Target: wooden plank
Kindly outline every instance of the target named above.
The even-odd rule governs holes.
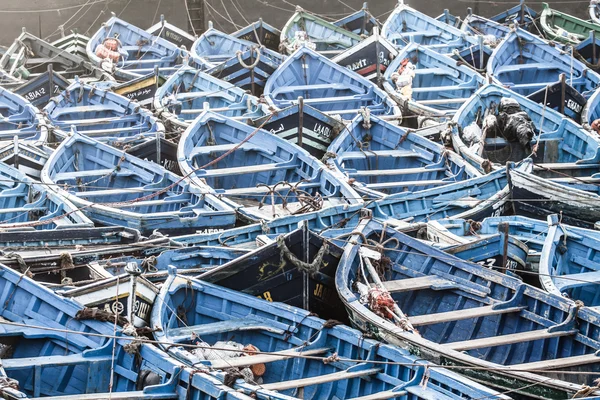
[[[56,400],[97,400],[101,399],[124,400],[146,400],[150,398],[153,400],[164,399],[177,399],[180,397],[175,393],[166,393],[162,394],[154,393],[151,395],[142,391],[130,391],[128,392],[98,393],[82,394],[59,396],[52,396],[44,397],[45,399]]]
[[[560,331],[550,332],[546,329],[540,329],[542,330],[537,330],[499,336],[493,337],[476,339],[458,342],[444,344],[444,347],[459,351],[500,346],[517,343],[524,342],[547,339],[557,337],[572,335],[576,334],[578,330]]]
[[[493,309],[493,306],[484,306],[482,307],[476,307],[468,309],[462,309],[453,311],[408,317],[413,326],[419,326],[467,319],[484,317],[508,313],[519,312],[527,307],[512,307],[501,309]]]
[[[594,272],[589,272],[559,276],[553,277],[554,283],[558,290],[562,290],[575,287],[581,286],[585,286],[591,284],[596,284],[600,282],[600,271],[592,271]]]
[[[211,361],[211,368],[216,369],[220,369],[236,367],[248,367],[257,364],[261,364],[274,362],[288,359],[300,355],[306,356],[324,354],[331,350],[330,348],[321,348],[304,350],[296,348],[291,349],[269,354],[264,354],[240,357],[236,358]]]
[[[513,369],[523,370],[527,369],[529,370],[548,369],[565,368],[596,363],[600,362],[600,357],[594,354],[585,354],[587,355],[574,356],[547,360],[527,363],[510,365],[509,367]]]
[[[377,374],[382,369],[378,368],[371,368],[373,369],[368,369],[350,372],[346,371],[342,371],[324,375],[294,380],[261,385],[260,388],[267,390],[285,390],[295,388],[300,388],[332,382]]]
[[[190,337],[193,332],[200,337],[207,335],[212,335],[227,332],[245,330],[263,330],[275,333],[283,334],[284,330],[280,329],[268,324],[268,321],[263,322],[252,319],[232,319],[228,320],[186,327],[169,329],[167,332],[168,339],[175,342],[180,338]]]
[[[421,157],[425,157],[425,155],[411,150],[379,150],[375,151],[371,150],[366,150],[362,151],[349,151],[341,153],[338,157],[340,160],[361,159],[372,157],[392,157],[397,158],[414,157],[418,158]]]
[[[107,361],[111,361],[111,355],[91,357],[84,357],[80,353],[64,356],[47,356],[35,357],[19,358],[5,359],[1,360],[1,365],[5,370],[30,368],[36,366],[41,365],[42,367],[61,366],[86,363],[90,362]]]
[[[408,392],[404,390],[395,392],[391,391],[384,391],[376,393],[369,395],[347,399],[348,400],[385,400],[394,398],[406,395]]]
[[[445,284],[451,283],[451,281],[432,275],[428,276],[391,281],[384,281],[383,284],[385,289],[391,293],[408,291],[419,290],[427,289],[434,285]]]
[[[380,176],[385,176],[406,175],[428,173],[441,172],[446,171],[446,167],[420,167],[416,168],[390,169],[381,169],[376,172]],[[374,174],[372,170],[363,171],[350,172],[347,174],[351,177],[357,177]]]

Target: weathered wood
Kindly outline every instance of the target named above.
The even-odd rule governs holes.
[[[527,307],[511,307],[503,309],[494,309],[493,306],[485,306],[483,307],[476,307],[468,309],[462,309],[453,311],[416,316],[409,317],[409,321],[415,326],[419,326],[461,320],[490,316],[508,313],[519,312]]]
[[[391,281],[387,281],[383,282],[384,288],[391,293],[427,289],[434,285],[445,284],[452,283],[449,280],[435,276],[431,275],[428,276]]]
[[[376,374],[382,370],[379,368],[371,368],[373,369],[368,369],[350,372],[348,371],[342,371],[324,375],[300,379],[269,384],[260,385],[262,389],[271,390],[285,390],[295,388],[301,388],[309,386],[332,382],[360,377],[363,377]]]
[[[236,367],[247,367],[258,364],[264,364],[288,359],[300,355],[309,356],[323,354],[331,350],[330,348],[321,348],[305,350],[295,348],[291,349],[269,354],[262,354],[223,360],[218,360],[212,361],[210,366],[214,369],[220,369]]]
[[[549,332],[546,328],[545,329],[537,330],[499,336],[493,337],[470,340],[445,344],[444,347],[459,351],[500,346],[517,343],[524,342],[547,339],[557,337],[572,335],[576,334],[578,330],[560,331]]]
[[[565,368],[596,363],[600,362],[600,357],[595,354],[587,354],[584,355],[553,359],[541,361],[511,365],[510,368],[521,370],[529,370],[548,369]]]
[[[385,400],[403,396],[409,393],[405,390],[401,391],[394,392],[390,391],[384,391],[376,393],[369,395],[347,399],[350,400]]]
[[[45,399],[56,400],[96,400],[101,399],[124,400],[144,400],[149,398],[149,395],[143,391],[131,391],[129,392],[99,393],[82,394],[59,396],[54,396],[44,397]],[[175,393],[167,393],[161,394],[153,393],[151,399],[176,399],[180,397]]]

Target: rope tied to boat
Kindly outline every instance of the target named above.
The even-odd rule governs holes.
[[[96,308],[92,308],[84,307],[83,309],[78,311],[75,317],[76,320],[96,320],[102,322],[109,322],[114,323],[116,319],[117,325],[124,327],[129,322],[126,317],[118,315],[112,312]]]
[[[146,258],[142,261],[141,266],[142,270],[144,270],[148,272],[158,272],[158,269],[156,268],[157,262],[157,257],[155,256],[151,256]]]
[[[281,252],[281,263],[285,263],[285,257],[289,261],[300,271],[308,273],[310,276],[314,276],[323,266],[323,259],[329,249],[329,245],[325,242],[324,242],[311,263],[305,262],[297,258],[286,245],[284,235],[279,235],[276,240],[277,246]]]
[[[17,262],[19,266],[19,270],[22,274],[26,274],[26,275],[31,278],[34,276],[28,271],[28,267],[25,261],[19,253],[11,252],[3,255],[5,256],[3,257],[15,259]]]
[[[370,109],[368,108],[361,108],[359,112],[362,117],[363,117],[363,121],[362,125],[366,130],[370,130],[372,126],[370,116]]]
[[[337,154],[333,152],[327,151],[323,156],[321,159],[321,162],[325,164],[329,161],[328,160],[337,158]]]
[[[9,388],[7,389],[19,390],[19,384],[18,380],[7,377],[0,377],[0,391],[4,389]]]
[[[260,221],[261,231],[264,233],[262,234],[266,234],[270,233],[270,228],[266,220],[261,219]]]
[[[240,50],[239,49],[236,53],[236,54],[238,61],[242,67],[249,70],[253,70],[259,63],[261,58],[261,54],[258,47],[254,47],[249,48],[251,56],[254,51],[256,51],[256,57],[255,61],[251,64],[246,64],[244,61],[241,56],[244,53]]]
[[[333,354],[323,359],[323,363],[327,365],[328,364],[341,361],[340,360],[340,357],[339,357],[337,352],[334,352]]]

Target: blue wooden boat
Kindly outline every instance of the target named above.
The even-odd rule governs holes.
[[[0,229],[7,230],[55,230],[92,227],[93,223],[71,202],[54,193],[45,186],[37,183],[18,170],[0,162]]]
[[[440,360],[446,365],[459,366],[461,373],[492,386],[515,394],[548,399],[560,399],[572,396],[595,376],[584,372],[595,372],[599,365],[596,353],[598,346],[597,313],[562,297],[549,294],[510,276],[461,260],[376,222],[365,220],[347,245],[336,276],[336,285],[353,321],[361,330],[399,346],[408,346],[424,358]],[[376,271],[384,259],[389,268],[381,279]],[[386,308],[377,305],[384,302],[391,305]],[[371,299],[370,304],[358,298]],[[574,371],[570,375],[559,371]],[[380,251],[374,251],[375,244]]]
[[[362,39],[360,35],[351,32],[327,21],[313,14],[306,12],[300,7],[296,5],[296,11],[281,30],[281,37],[280,41],[282,50],[290,54],[294,53],[301,47],[305,46],[310,47],[324,56],[331,57],[344,51],[358,44]]]
[[[401,50],[398,55],[390,64],[384,75],[383,88],[398,104],[403,105],[411,112],[418,115],[439,116],[445,116],[454,114],[458,108],[474,94],[476,90],[485,84],[485,80],[482,75],[465,65],[458,65],[457,61],[424,46],[414,43],[410,43]],[[413,66],[414,78],[409,72]]]
[[[372,115],[368,120],[359,115],[350,124],[332,143],[329,148],[329,164],[334,166],[352,180],[356,190],[375,198],[398,193],[419,191],[432,188],[440,188],[446,185],[467,180],[481,175],[478,171],[453,152],[445,150],[443,146]]]
[[[538,13],[533,9],[526,5],[524,0],[520,0],[520,4],[516,5],[505,11],[491,17],[490,20],[497,22],[503,25],[508,25],[513,23],[516,21],[522,29],[529,30],[535,27],[535,21],[538,17]]]
[[[7,300],[1,314],[3,321],[1,333],[4,337],[1,375],[12,380],[7,383],[18,383],[18,390],[5,385],[0,389],[0,393],[8,398],[59,397],[65,400],[100,398],[153,400],[164,399],[185,399],[187,394],[197,399],[249,399],[249,397],[238,395],[214,378],[195,372],[173,359],[153,345],[144,342],[145,338],[128,336],[122,332],[124,327],[94,319],[93,313],[72,299],[64,298],[40,286],[28,278],[0,264],[1,275],[0,284]],[[106,321],[114,321],[114,316],[109,313],[104,315]],[[106,338],[116,334],[118,339]]]
[[[567,83],[573,87],[586,98],[590,97],[600,83],[600,76],[578,60],[542,39],[520,29],[509,34],[494,50],[487,64],[487,74],[493,76],[505,86],[517,93],[526,96],[558,81],[562,73],[566,76]]]
[[[21,95],[39,109],[43,109],[48,103],[52,97],[58,95],[70,85],[69,81],[53,70],[52,64],[50,64],[47,71],[28,81],[13,90],[17,94]]]
[[[281,31],[280,30],[265,22],[260,18],[259,20],[231,34],[237,38],[255,43],[262,47],[263,46],[274,52],[279,52]]]
[[[157,164],[141,160],[122,151],[74,132],[69,138],[65,139],[49,159],[42,171],[41,181],[83,210],[93,220],[104,225],[118,225],[130,227],[140,230],[144,235],[151,234],[155,229],[164,232],[189,232],[201,228],[221,228],[232,227],[235,221],[235,211],[209,193],[210,189],[204,184],[195,185],[169,172]]]
[[[444,9],[442,14],[441,14],[435,18],[437,20],[451,26],[455,28],[460,28],[460,27],[462,23],[462,19],[450,13],[449,9]]]
[[[510,29],[509,27],[498,22],[472,13],[472,9],[468,6],[467,10],[467,14],[461,24],[460,29],[466,32],[468,32],[474,35],[483,35],[485,44],[491,47],[496,47],[504,37],[510,33]]]
[[[252,250],[241,248],[231,248],[220,246],[193,246],[171,250],[166,250],[157,255],[151,255],[114,257],[93,261],[88,264],[90,269],[97,271],[103,271],[111,275],[116,276],[126,273],[126,267],[133,263],[141,272],[144,278],[155,283],[164,282],[168,274],[169,265],[176,267],[179,275],[199,275],[228,263],[248,254]]]
[[[264,104],[259,104],[258,98],[249,94],[245,91],[229,83],[216,78],[192,67],[185,66],[172,75],[158,91],[154,97],[154,107],[165,121],[170,131],[187,128],[194,119],[207,110],[238,120],[244,120],[261,117],[268,112]]]
[[[161,13],[159,22],[158,22],[146,30],[149,33],[153,36],[157,36],[162,38],[173,44],[179,48],[185,47],[185,49],[190,50],[195,42],[196,38],[184,30],[174,25],[167,22],[164,16]]]
[[[15,40],[0,59],[0,69],[17,79],[29,80],[45,74],[50,66],[58,73],[66,79],[73,79],[76,75],[82,80],[92,82],[105,80],[110,81],[114,80],[108,73],[94,66],[86,59],[56,47],[45,41],[27,32],[23,28],[23,31]]]
[[[92,36],[87,44],[86,49],[89,60],[97,66],[101,66],[105,70],[111,70],[114,76],[122,80],[127,81],[147,75],[153,72],[157,66],[161,74],[167,76],[176,71],[189,56],[187,51],[160,37],[151,34],[118,18],[114,15]]]
[[[343,204],[350,205],[363,203],[360,197],[344,180],[342,176],[326,169],[324,165],[311,156],[307,152],[288,142],[259,128],[254,128],[226,117],[207,111],[197,118],[191,126],[182,134],[178,149],[178,160],[182,173],[201,186],[209,185],[227,203],[237,209],[239,213],[254,221],[262,219],[269,220],[283,215],[300,214]]]
[[[373,32],[373,28],[380,28],[381,24],[379,22],[370,12],[368,8],[368,3],[364,2],[361,9],[345,17],[335,21],[333,24],[353,33],[360,35],[369,35]]]
[[[241,39],[231,35],[222,32],[214,28],[209,20],[208,28],[195,42],[192,48],[192,52],[193,56],[200,60],[202,64],[209,68],[214,67],[228,60],[237,56],[238,51],[244,52],[257,46],[253,42]]]
[[[575,178],[566,183],[567,179],[543,179],[537,176],[515,172],[511,174],[510,184],[511,188],[511,195],[516,213],[533,218],[545,219],[548,214],[561,213],[565,224],[586,228],[593,229],[596,222],[600,220],[600,211],[597,206],[600,196],[598,188],[598,173],[592,175],[591,179]]]
[[[412,42],[428,47],[443,54],[449,54],[455,49],[459,51],[467,49],[472,49],[474,53],[482,49],[474,49],[480,45],[477,38],[452,26],[428,16],[410,7],[399,0],[394,10],[390,15],[384,24],[382,30],[382,35],[400,49]]]
[[[53,150],[45,146],[30,142],[26,140],[18,141],[4,142],[4,145],[0,144],[0,162],[15,168],[24,174],[34,179],[39,181],[40,172],[52,151]]]
[[[383,75],[392,61],[397,56],[398,52],[393,44],[380,35],[378,27],[374,27],[372,35],[353,47],[341,53],[333,58],[332,61],[357,73],[380,87],[383,80]]]
[[[140,241],[140,235],[139,231],[129,228],[119,227],[95,227],[93,228],[65,229],[58,232],[54,230],[38,230],[34,232],[24,230],[0,232],[0,246],[7,248],[19,248],[21,252],[25,252],[29,249],[37,249],[44,248],[51,252],[58,250],[62,252],[69,248],[75,249],[77,245],[87,247],[100,247],[115,244],[130,244]]]
[[[149,140],[164,136],[165,127],[150,111],[143,108],[138,104],[107,89],[100,89],[77,80],[60,95],[52,98],[48,105],[44,109],[45,114],[53,126],[52,133],[56,141],[60,141],[68,137],[73,127],[79,132],[87,136],[117,147],[131,146]]]
[[[284,57],[280,54],[263,47],[258,48],[253,47],[238,54],[234,57],[206,71],[210,75],[250,92],[253,96],[259,96],[263,94],[265,84],[268,79],[283,61]]]
[[[331,142],[347,127],[342,121],[322,113],[318,110],[308,105],[305,105],[303,100],[300,100],[297,105],[293,105],[282,110],[276,111],[266,116],[251,121],[251,125],[262,128],[277,136],[301,147],[318,159],[322,159],[325,155]]]
[[[574,229],[562,223],[558,215],[550,215],[548,219],[548,229],[541,255],[539,267],[540,272],[539,279],[542,286],[545,290],[556,295],[566,297],[575,301],[580,301],[588,307],[598,308],[600,301],[598,297],[597,285],[600,281],[598,268],[599,262],[600,239],[597,234],[587,235],[580,229]]]
[[[515,165],[508,165],[506,169],[501,169],[480,177],[476,177],[460,182],[453,183],[420,191],[397,193],[376,201],[367,206],[373,210],[373,217],[392,226],[428,222],[432,220],[448,218],[459,218],[472,219],[476,221],[492,216],[500,216],[510,212],[511,208],[509,197],[510,193],[508,185],[507,170],[514,169]],[[531,171],[532,167],[530,160],[525,160],[515,168],[526,172]]]
[[[102,269],[102,265],[110,265],[110,260],[148,259],[148,262],[162,253],[173,247],[174,243],[165,237],[150,239],[143,238],[137,231],[120,227],[116,228],[89,228],[52,231],[54,238],[41,233],[51,231],[29,232],[21,231],[21,235],[2,235],[2,241],[12,246],[18,246],[25,233],[29,234],[29,242],[17,249],[19,257],[14,253],[7,253],[0,257],[0,263],[25,273],[39,283],[64,295],[64,290],[74,290],[83,286],[82,292],[77,293],[77,300],[84,304],[90,304],[97,308],[113,308],[113,312],[128,315],[143,312],[148,313],[156,293],[150,293],[152,301],[146,296],[144,311],[137,308],[130,310],[126,307],[133,277],[140,287],[144,286],[141,292],[156,291],[147,281],[140,279],[139,274],[133,265],[123,272],[115,274],[121,276],[107,283],[114,276],[111,269]],[[113,305],[117,296],[121,305]],[[68,293],[68,297],[76,297],[75,293]],[[116,282],[120,290],[115,292]],[[140,292],[139,288],[135,290],[136,294]],[[38,241],[37,246],[32,242]]]
[[[4,88],[0,88],[0,114],[3,118],[0,122],[0,142],[13,141],[15,136],[20,140],[25,139],[31,142],[46,143],[48,136],[48,129],[42,114],[29,100]]]
[[[393,101],[380,89],[363,77],[345,68],[338,65],[307,47],[303,47],[287,58],[268,80],[264,90],[264,95],[268,103],[277,109],[282,109],[297,103],[300,96],[304,99],[304,103],[309,105],[327,114],[339,114],[344,119],[352,119],[364,108],[368,108],[371,115],[400,115],[400,111]]]
[[[424,371],[430,364],[420,362],[405,350],[385,345],[362,337],[357,331],[342,325],[331,327],[324,321],[298,308],[278,303],[273,303],[198,280],[181,278],[175,275],[176,270],[172,269],[172,274],[164,285],[160,295],[161,300],[153,310],[153,325],[162,329],[154,334],[166,352],[190,365],[199,364],[214,371],[230,368],[241,372],[242,378],[232,383],[233,388],[244,394],[251,394],[260,398],[280,399],[301,398],[307,399],[328,398],[387,398],[405,396],[416,399],[457,399],[469,397],[505,398],[500,394],[440,368],[430,368],[428,385],[419,385]],[[321,361],[335,352],[340,360],[326,364]],[[182,346],[196,342],[201,348],[189,352]],[[304,355],[302,368],[292,368],[298,361],[297,354]],[[255,353],[241,349],[250,343]],[[173,311],[179,307],[180,317]],[[223,372],[213,372],[221,376]]]
[[[484,172],[499,167],[508,160],[517,161],[526,157],[532,157],[536,165],[536,173],[544,177],[585,176],[592,176],[598,169],[598,160],[600,145],[600,140],[590,135],[578,125],[566,118],[561,114],[514,93],[506,88],[492,84],[479,89],[472,98],[459,109],[453,118],[452,141],[455,151],[463,156],[472,165]],[[526,132],[522,132],[518,135],[508,129],[518,121],[519,127],[528,127]],[[472,136],[466,132],[481,127],[481,133]],[[526,113],[530,120],[514,111],[518,104],[519,110]],[[512,115],[524,117],[512,120]]]

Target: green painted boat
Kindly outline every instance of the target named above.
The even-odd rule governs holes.
[[[543,3],[543,9],[540,18],[540,24],[544,34],[547,39],[569,44],[576,44],[589,37],[589,31],[595,31],[596,36],[600,36],[600,26],[550,8],[547,3]]]

